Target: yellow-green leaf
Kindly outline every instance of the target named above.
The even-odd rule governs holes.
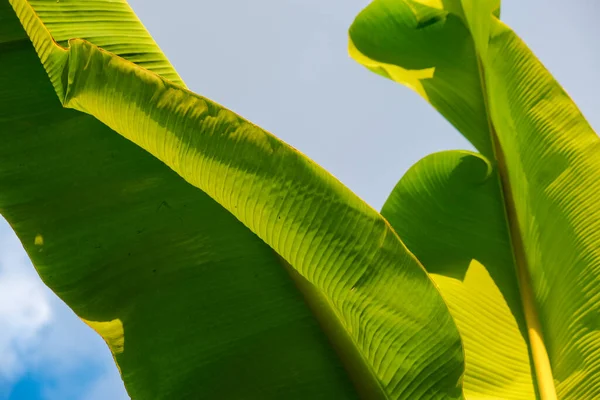
[[[600,397],[600,263],[600,140],[569,97],[516,34],[498,19],[497,4],[491,1],[450,0],[442,2],[376,0],[359,15],[350,30],[350,54],[371,69],[380,65],[404,68],[408,74],[428,67],[433,73],[418,80],[423,96],[459,130],[482,154],[451,152],[429,156],[413,167],[400,181],[381,211],[438,283],[462,334],[466,357],[465,390],[466,398],[549,399],[590,399]],[[420,15],[410,7],[416,3],[447,13],[445,18],[424,28],[418,26]],[[390,77],[413,88],[416,84],[405,77]]]
[[[132,398],[294,399],[397,398],[425,399],[460,398],[463,357],[458,331],[442,298],[420,264],[404,246],[386,220],[333,177],[290,146],[219,105],[187,90],[124,1],[13,0],[0,3],[0,21],[9,21],[10,30],[0,30],[0,211],[15,229],[44,281],[87,323],[104,337],[115,357]]]

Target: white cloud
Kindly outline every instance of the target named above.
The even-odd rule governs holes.
[[[23,249],[13,233],[7,229],[7,224],[3,219],[0,223],[0,324],[1,328],[0,333],[0,381],[9,382],[18,378],[25,371],[25,363],[21,355],[39,343],[41,330],[50,323],[52,315],[50,304],[46,289],[33,270]]]
[[[0,399],[7,397],[15,383],[26,374],[33,375],[40,385],[45,398],[49,400],[70,398],[77,399],[128,399],[127,395],[109,350],[101,338],[85,324],[52,292],[42,282],[13,231],[0,215]]]

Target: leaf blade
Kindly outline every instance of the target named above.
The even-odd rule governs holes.
[[[131,398],[194,398],[199,392],[213,398],[356,398],[355,391],[331,346],[273,251],[204,193],[191,187],[157,160],[89,116],[61,107],[31,45],[0,55],[2,94],[0,102],[0,211],[16,231],[41,277],[74,311],[106,339],[118,363]],[[5,89],[12,87],[18,81],[18,92],[8,97]],[[238,363],[239,358],[259,361]]]
[[[600,283],[596,277],[600,262],[594,249],[600,247],[600,240],[595,233],[600,214],[597,184],[600,178],[597,156],[600,141],[570,98],[515,33],[498,20],[494,2],[446,1],[442,6],[448,14],[445,24],[451,26],[451,15],[464,26],[452,32],[441,24],[435,29],[454,35],[452,40],[469,48],[473,57],[457,51],[455,59],[450,61],[439,48],[443,38],[416,32],[409,9],[385,0],[375,0],[357,19],[349,31],[353,45],[370,59],[369,68],[375,63],[390,63],[404,68],[418,59],[427,61],[426,66],[434,69],[433,77],[420,82],[429,101],[488,159],[498,177],[502,191],[497,196],[503,201],[521,288],[524,308],[528,315],[532,349],[542,398],[592,398],[600,395],[600,383],[595,380],[600,353],[595,336],[600,327],[595,304],[589,300],[598,295]],[[456,123],[457,112],[475,121],[488,120],[488,127],[480,126],[479,134],[486,133],[490,148],[481,147],[482,138],[474,136],[469,126]],[[480,105],[469,104],[461,93],[478,91],[472,85],[479,78]],[[449,72],[460,68],[471,77],[471,81]],[[421,35],[419,47],[402,44],[413,39]],[[444,103],[439,98],[456,99]],[[465,31],[471,38],[471,44],[465,37]],[[467,368],[467,376],[475,372]],[[405,79],[396,80],[406,85]]]
[[[463,367],[458,334],[439,295],[419,265],[406,250],[391,229],[379,215],[323,170],[271,136],[219,106],[187,91],[183,87],[80,39],[71,40],[69,50],[55,44],[41,20],[35,20],[30,3],[14,0],[13,4],[34,42],[59,97],[64,103],[92,113],[122,134],[147,147],[179,173],[217,199],[278,252],[328,297],[331,306],[362,355],[373,367],[380,383],[392,399],[407,392],[418,398],[461,397],[458,382]],[[257,179],[258,175],[238,173],[237,166],[242,171],[256,169],[269,176],[267,165],[284,168],[290,174],[281,182]],[[398,302],[381,306],[391,295],[390,290],[408,289],[402,299],[415,301],[405,304]],[[198,151],[183,163],[176,150],[179,139],[188,146],[186,152]],[[207,124],[193,136],[188,128],[203,117],[208,115]],[[277,149],[285,162],[275,166],[276,158],[260,158]],[[281,387],[264,387],[260,397],[278,397],[271,393]],[[220,390],[231,390],[236,397],[243,386],[219,385]],[[245,142],[228,155],[227,146],[237,141]],[[103,334],[118,345],[111,337],[114,325],[101,325],[112,329]],[[241,189],[231,184],[233,178],[242,183]],[[215,127],[222,129],[219,135],[211,135]],[[380,290],[385,280],[391,282],[385,290]],[[336,218],[324,218],[325,212],[333,214]],[[122,91],[126,87],[130,90],[131,98]],[[303,385],[307,391],[319,388]],[[208,141],[201,146],[193,140]],[[343,230],[341,241],[335,236]],[[358,225],[357,231],[345,230]],[[161,123],[170,128],[163,132]],[[147,110],[137,108],[145,103]],[[401,338],[399,345],[391,340]],[[105,87],[93,86],[103,82]],[[435,373],[433,380],[425,379]],[[285,220],[278,224],[278,216]],[[164,115],[175,115],[175,120]],[[52,2],[43,3],[52,8]]]
[[[500,195],[498,178],[486,159],[477,154],[465,151],[448,151],[429,155],[415,164],[400,180],[384,204],[382,213],[433,277],[447,303],[461,333],[465,349],[466,374],[463,381],[465,397],[473,398],[534,399],[536,391],[533,365],[530,361],[527,328],[516,276],[516,267],[512,255],[510,239]]]

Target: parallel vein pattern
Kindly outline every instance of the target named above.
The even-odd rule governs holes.
[[[190,183],[206,192],[270,245],[303,276],[324,293],[363,355],[372,366],[386,392],[393,398],[429,398],[441,380],[451,381],[448,371],[457,379],[461,369],[450,367],[460,359],[460,348],[451,336],[440,341],[439,332],[449,332],[454,328],[438,292],[429,283],[425,273],[410,255],[386,222],[373,210],[333,178],[299,153],[262,130],[219,106],[151,73],[124,62],[84,41],[73,39],[70,43],[69,76],[65,105],[92,114],[110,127],[163,161]],[[459,396],[459,390],[454,381],[446,390],[451,397]],[[421,299],[413,304],[407,299]]]
[[[200,392],[205,398],[257,399],[358,398],[341,363],[274,252],[213,199],[190,185],[154,157],[87,114],[63,108],[31,44],[8,2],[0,3],[0,212],[12,225],[45,283],[107,341],[119,366],[128,394],[134,399],[197,399]],[[27,42],[13,40],[23,36]]]
[[[466,374],[464,378],[465,395],[469,398],[535,399],[533,368],[529,360],[527,327],[523,313],[509,236],[505,221],[497,178],[488,162],[479,155],[464,151],[448,151],[427,156],[412,167],[403,177],[391,193],[381,212],[402,237],[407,245],[423,263],[440,288],[461,333],[466,353]]]
[[[491,168],[489,181],[497,186],[500,175],[504,177],[502,191],[491,191],[481,184],[464,185],[456,180],[468,170],[466,158],[457,153],[422,160],[399,182],[382,212],[429,272],[434,274],[462,334],[466,355],[465,395],[469,398],[531,398],[533,394],[544,399],[590,399],[600,397],[600,341],[600,317],[597,304],[600,297],[600,157],[600,140],[568,96],[516,34],[498,20],[499,1],[376,0],[357,17],[350,30],[350,51],[355,59],[376,72],[395,70],[405,72],[381,74],[415,89],[454,125],[481,153]],[[477,334],[478,318],[468,317],[464,305],[474,300],[475,293],[469,284],[469,274],[481,264],[492,279],[490,284],[480,273],[479,286],[490,286],[488,312],[496,315],[505,301],[519,329],[518,333],[507,323],[496,336],[486,337]],[[535,367],[531,361],[529,383],[522,380],[526,368],[516,369],[508,382],[504,362],[483,362],[493,355],[492,346],[510,337],[527,344],[530,355],[521,347],[511,347],[511,354],[523,361],[532,357],[542,362]],[[519,296],[514,259],[515,247],[506,246],[509,224],[522,237],[524,276],[531,276],[532,299]],[[522,308],[535,311],[542,329],[537,333],[523,321]],[[434,250],[431,243],[432,231],[445,239],[439,248]],[[471,306],[473,313],[485,302],[481,300]],[[506,218],[501,207],[514,209]],[[470,385],[485,378],[489,385]],[[492,289],[499,290],[503,297],[495,297]],[[424,70],[430,71],[430,76],[417,75]],[[544,363],[543,356],[547,351],[549,360]],[[500,258],[504,267],[497,270]],[[495,141],[498,148],[489,151]],[[460,195],[461,202],[451,201]]]
[[[37,15],[54,40],[62,46],[66,46],[69,39],[76,38],[86,39],[107,51],[114,53],[179,85],[184,86],[183,82],[125,0],[104,0],[66,1],[32,0],[27,2]],[[26,7],[25,2],[13,1],[12,5]],[[32,30],[24,23],[25,31]]]
[[[101,17],[96,20],[80,7],[84,1],[63,1],[55,7],[53,1],[30,2],[11,0],[12,5],[33,43],[63,105],[90,114],[161,161],[199,190],[186,186],[210,197],[233,215],[287,261],[326,300],[322,305],[332,311],[383,391],[383,396],[392,399],[437,399],[462,398],[460,380],[463,369],[462,351],[458,333],[446,306],[425,272],[383,218],[325,171],[296,151],[269,134],[222,107],[185,89],[173,78],[157,75],[161,67],[152,56],[140,56],[148,70],[133,63],[138,55],[117,43],[119,29],[104,8],[113,9],[133,24],[121,2],[89,2]],[[169,387],[149,374],[144,381],[138,379],[144,367],[130,358],[128,364],[117,355],[126,381],[141,394],[143,382],[155,379],[155,388],[167,398],[178,390],[189,390],[174,372],[168,376]],[[137,336],[129,340],[127,320],[131,325],[137,316],[131,309],[123,312],[124,341],[116,340],[114,331],[122,326],[104,316],[91,326],[105,330],[104,334],[116,353],[136,347]],[[288,385],[283,380],[274,386],[261,385],[252,393],[255,398],[288,398],[296,386],[302,387],[297,398],[316,398],[306,394],[319,385]],[[231,360],[212,353],[211,360],[201,361],[206,349],[190,348],[196,360],[188,360],[189,365],[217,365],[231,373]],[[263,328],[249,333],[240,328],[241,335],[262,338],[252,348],[269,343],[259,335],[275,330]],[[215,385],[210,393],[218,395],[242,386]],[[263,366],[269,371],[277,370],[269,364],[282,352],[272,352]],[[208,325],[198,325],[199,329],[209,330],[211,339],[216,340],[219,331]],[[349,398],[337,383],[329,391],[339,390],[343,394],[323,398]],[[236,280],[238,275],[225,269],[218,275]],[[155,210],[173,210],[171,202],[164,201]],[[90,28],[76,21],[81,15],[93,22]],[[172,325],[175,332],[186,332],[186,323]],[[169,366],[175,365],[178,352],[167,356]],[[203,302],[188,298],[200,313]],[[320,367],[308,358],[298,365]],[[77,38],[69,28],[69,20],[83,38]],[[222,299],[225,308],[227,296],[235,296],[233,288]],[[218,367],[211,376],[205,376],[205,384],[217,375]],[[283,357],[296,357],[303,353],[294,351]],[[130,301],[129,308],[142,306],[136,301]],[[308,353],[319,358],[321,349]],[[242,394],[235,393],[222,398],[236,398]],[[247,373],[245,382],[252,382],[252,375]],[[62,293],[67,298],[72,284]],[[275,341],[284,347],[285,340],[280,338]],[[104,21],[107,25],[105,31],[99,28]],[[195,240],[181,242],[194,246]],[[250,285],[255,289],[262,287],[258,283]],[[297,375],[274,374],[288,378]],[[210,246],[201,251],[212,253]],[[104,44],[101,49],[95,39]]]
[[[600,310],[597,300],[600,296],[600,155],[600,139],[565,92],[517,36],[501,22],[495,21],[490,41],[490,52],[487,67],[492,116],[499,133],[500,143],[506,154],[509,174],[515,195],[518,216],[535,293],[559,398],[579,399],[600,397]]]

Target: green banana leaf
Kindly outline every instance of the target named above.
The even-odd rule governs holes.
[[[480,152],[450,151],[430,155],[413,166],[397,184],[381,212],[435,280],[459,328],[465,349],[464,393],[467,399],[600,399],[600,140],[570,98],[517,35],[499,19],[499,0],[375,0],[358,16],[349,31],[351,56],[373,71],[414,89],[454,125]]]
[[[109,344],[129,394],[134,399],[341,399],[361,397],[371,399],[462,399],[463,352],[458,329],[436,287],[384,218],[321,168],[290,146],[217,104],[189,91],[126,3],[118,0],[0,0],[0,212],[15,230],[43,281]]]

